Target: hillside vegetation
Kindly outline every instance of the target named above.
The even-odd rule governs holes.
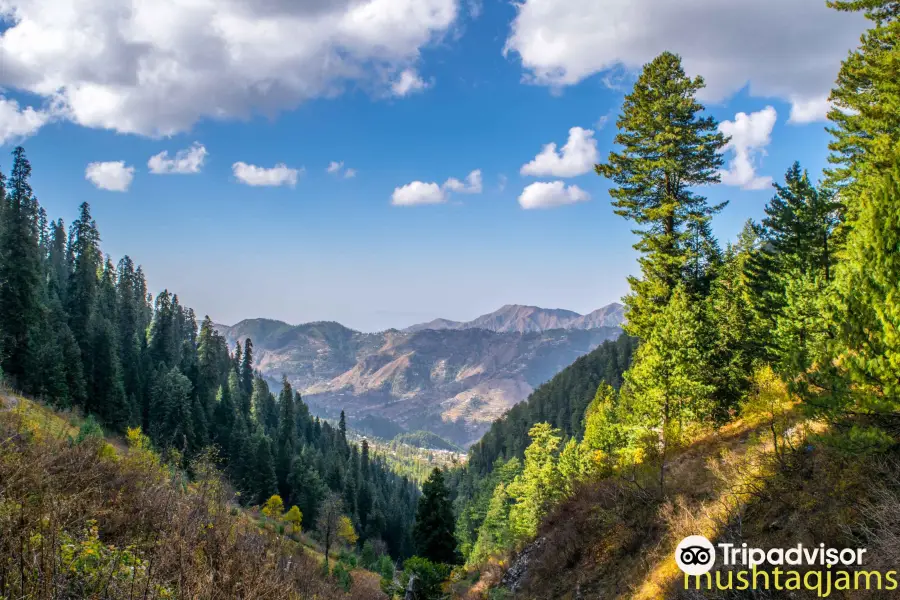
[[[704,186],[719,183],[728,134],[696,99],[705,85],[701,77],[687,77],[678,56],[667,51],[645,65],[617,120],[616,148],[595,171],[610,180],[614,211],[637,228],[640,274],[629,279],[625,332],[639,341],[618,388],[602,382],[583,414],[583,429],[547,412],[494,426],[500,435],[474,448],[466,471],[488,474],[473,491],[471,473],[459,476],[457,536],[467,564],[450,577],[443,590],[460,598],[526,598],[897,598],[900,514],[900,190],[900,97],[895,70],[900,58],[900,6],[885,0],[832,2],[840,11],[863,11],[872,25],[843,65],[832,93],[830,167],[817,184],[797,162],[787,169],[759,223],[749,221],[735,242],[722,247],[712,234],[712,220],[725,204],[712,205],[701,194]],[[674,558],[678,542],[689,535],[765,549],[796,547],[866,548],[864,563],[830,570],[807,564],[796,568],[806,587],[775,582],[776,567],[766,563],[759,567],[769,585],[741,588],[735,572],[748,568],[715,564],[718,589],[691,590]],[[502,438],[520,442],[527,423],[529,443],[523,451]]]
[[[376,575],[360,570],[353,571],[345,592],[337,581],[324,576],[320,559],[305,546],[271,528],[261,527],[233,502],[234,493],[208,457],[198,457],[190,464],[191,478],[176,465],[163,462],[138,429],[128,430],[127,445],[118,439],[111,445],[93,421],[62,417],[28,400],[6,395],[0,403],[0,597],[39,599],[62,598],[189,598],[370,599],[383,598]]]

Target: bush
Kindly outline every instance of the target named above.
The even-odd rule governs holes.
[[[93,415],[89,415],[80,426],[79,431],[75,439],[75,444],[81,444],[89,438],[104,439],[104,431]]]
[[[338,561],[332,569],[332,576],[337,582],[340,587],[345,591],[349,591],[352,585],[352,577],[349,571],[343,562]]]

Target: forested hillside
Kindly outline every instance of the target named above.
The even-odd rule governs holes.
[[[139,426],[158,450],[178,452],[178,462],[185,467],[209,445],[218,448],[221,464],[245,505],[260,504],[277,491],[288,506],[298,506],[311,530],[325,504],[350,517],[361,541],[382,541],[396,558],[412,553],[411,529],[417,496],[416,485],[392,472],[380,457],[370,456],[367,445],[348,444],[344,419],[337,428],[312,417],[300,396],[285,380],[275,396],[255,369],[252,340],[230,352],[224,337],[216,332],[208,316],[199,323],[193,310],[182,305],[177,296],[165,289],[154,298],[148,293],[144,272],[126,255],[117,264],[100,250],[100,234],[87,203],[81,205],[79,218],[66,230],[62,220],[50,221],[30,187],[31,167],[21,146],[15,149],[9,177],[0,176],[0,365],[6,384],[59,408],[73,407],[95,416],[108,430],[122,432],[128,427]]]
[[[860,0],[830,3],[840,11],[864,11],[872,26],[842,65],[832,94],[830,164],[819,182],[796,162],[775,186],[761,222],[748,222],[737,240],[722,246],[712,233],[712,221],[725,205],[708,203],[702,188],[719,182],[728,135],[697,99],[704,87],[703,77],[687,77],[678,56],[666,51],[644,66],[617,119],[616,149],[595,170],[611,182],[610,194],[616,214],[636,229],[640,273],[629,279],[625,333],[639,340],[617,390],[617,377],[597,385],[582,417],[583,402],[541,404],[535,397],[496,425],[472,452],[468,469],[487,474],[491,490],[474,492],[462,475],[457,536],[469,568],[447,587],[464,597],[579,598],[751,598],[763,591],[687,592],[673,558],[677,543],[688,534],[764,548],[803,544],[869,548],[863,569],[896,568],[900,515],[900,334],[900,98],[895,70],[900,57],[900,9],[895,1]],[[886,587],[837,587],[839,597],[897,597],[888,577]],[[821,597],[822,591],[796,590],[794,597]],[[762,597],[783,597],[771,587]]]

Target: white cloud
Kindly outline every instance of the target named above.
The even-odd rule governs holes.
[[[156,174],[195,174],[200,172],[208,153],[206,149],[202,144],[195,142],[190,148],[177,151],[173,159],[168,158],[168,152],[164,151],[151,157],[148,162],[148,167],[151,173]]]
[[[399,77],[392,85],[392,91],[395,96],[403,97],[428,88],[430,84],[422,79],[414,69],[407,69],[400,73]]]
[[[440,185],[434,182],[428,182],[415,181],[394,189],[391,203],[396,206],[408,206],[426,204],[438,204],[446,202],[449,198],[451,192],[466,194],[480,194],[483,189],[482,174],[480,170],[474,170],[468,174],[464,182],[452,177],[448,178],[444,184]]]
[[[234,176],[241,182],[247,185],[254,186],[278,186],[287,185],[291,187],[295,186],[297,182],[300,170],[288,167],[283,163],[279,163],[271,168],[266,168],[248,164],[243,162],[236,162],[232,166]]]
[[[544,146],[540,153],[530,162],[524,165],[519,172],[523,175],[566,177],[571,177],[584,174],[593,169],[598,160],[597,142],[593,136],[595,131],[578,127],[574,127],[569,130],[568,141],[558,153],[556,143],[550,143]]]
[[[651,0],[609,0],[589,2],[582,0],[521,0],[504,49],[519,54],[529,82],[558,88],[578,83],[591,75],[623,68],[634,71],[666,49],[681,54],[687,73],[704,77],[708,86],[703,95],[705,101],[721,101],[749,84],[749,94],[760,97],[777,97],[799,105],[827,94],[849,49],[856,47],[867,22],[859,14],[840,13],[815,0],[693,0],[686,2]]]
[[[789,116],[788,123],[793,124],[804,124],[826,120],[828,112],[832,106],[826,95],[818,98],[813,98],[805,101],[797,100],[793,102]]]
[[[389,90],[397,75],[420,58],[421,49],[440,41],[458,20],[460,0],[159,0],[0,0],[0,9],[5,27],[0,30],[0,87],[30,92],[46,99],[59,98],[65,108],[65,116],[80,125],[138,134],[164,136],[186,130],[201,118],[229,119],[290,109],[309,99],[335,95],[352,85],[378,95]]]
[[[777,118],[776,110],[770,105],[762,110],[748,114],[740,112],[735,115],[734,121],[724,121],[719,124],[719,130],[731,138],[724,150],[732,152],[732,158],[727,170],[720,173],[723,184],[754,190],[768,188],[772,182],[772,177],[756,175],[756,160],[759,155],[765,155],[765,147],[770,144],[772,131]]]
[[[108,162],[93,162],[88,165],[85,171],[85,178],[95,185],[97,188],[110,191],[124,192],[127,191],[133,179],[135,169],[131,166],[126,166],[124,161],[110,161]]]
[[[392,205],[399,206],[408,206],[428,204],[438,204],[446,202],[447,196],[444,190],[436,183],[426,183],[419,181],[413,181],[413,182],[395,189],[392,195]]]
[[[21,139],[34,134],[53,117],[50,111],[35,110],[32,106],[21,108],[15,100],[0,96],[0,145],[12,140]]]
[[[480,170],[473,170],[466,178],[464,183],[455,178],[449,178],[444,184],[444,188],[451,191],[467,194],[477,194],[482,192],[482,175]]]
[[[356,176],[356,170],[352,168],[344,168],[344,161],[331,161],[326,169],[327,173],[337,176],[342,176],[348,179]]]
[[[536,209],[549,208],[582,202],[590,200],[590,195],[576,185],[566,186],[564,181],[538,182],[528,185],[517,199],[522,209]]]

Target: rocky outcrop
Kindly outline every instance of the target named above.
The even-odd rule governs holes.
[[[540,537],[523,549],[517,556],[501,580],[501,585],[512,592],[516,592],[527,576],[529,564],[530,560],[535,553],[540,550],[546,541],[546,538]]]

